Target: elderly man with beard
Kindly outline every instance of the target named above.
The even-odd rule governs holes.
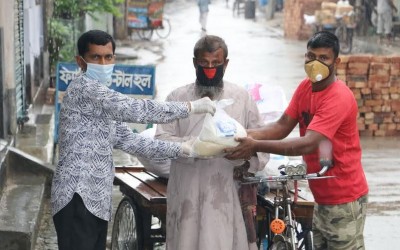
[[[205,159],[184,159],[172,160],[170,170],[167,194],[167,249],[174,250],[205,250],[236,250],[257,249],[254,226],[252,219],[256,203],[256,187],[242,186],[239,191],[233,176],[235,166],[244,162],[232,161],[221,157]],[[262,127],[262,122],[256,104],[244,88],[224,81],[223,76],[229,60],[227,59],[228,51],[224,40],[216,36],[207,35],[203,37],[195,44],[193,61],[197,78],[195,82],[172,91],[166,99],[170,101],[190,101],[206,96],[216,101],[231,98],[236,102],[230,106],[226,107],[225,111],[247,129]],[[179,142],[190,140],[199,136],[205,115],[196,115],[186,119],[178,120],[168,124],[158,125],[155,138]],[[264,167],[267,159],[266,154],[261,154],[248,160],[249,172],[256,172]],[[249,222],[247,233],[243,214]],[[244,209],[242,216],[241,204]]]

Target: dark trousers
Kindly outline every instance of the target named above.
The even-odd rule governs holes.
[[[108,222],[95,216],[87,210],[80,196],[75,193],[72,200],[66,206],[53,216],[53,220],[57,234],[59,250],[106,250],[106,242]]]

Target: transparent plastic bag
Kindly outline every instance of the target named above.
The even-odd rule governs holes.
[[[227,114],[224,110],[224,108],[234,103],[234,99],[224,99],[217,102],[217,108],[214,116],[207,114],[204,120],[203,126],[201,131],[199,135],[194,143],[193,148],[194,153],[199,157],[206,157],[221,156],[225,148],[238,146],[239,142],[235,141],[235,137],[246,137],[247,133],[244,127],[238,122]]]

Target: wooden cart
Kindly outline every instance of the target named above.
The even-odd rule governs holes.
[[[142,250],[153,249],[155,243],[160,242],[165,242],[166,197],[167,179],[158,177],[150,172],[148,172],[142,167],[116,167],[116,172],[114,181],[114,185],[119,185],[124,197],[119,204],[115,216],[112,233],[112,250],[120,249],[128,250]],[[152,225],[155,220],[160,221],[157,226]]]
[[[119,204],[115,216],[112,233],[112,250],[126,249],[133,250],[146,250],[154,248],[155,243],[160,242],[165,242],[166,229],[165,228],[166,223],[167,179],[159,177],[141,167],[116,167],[116,171],[114,185],[119,185],[124,197]],[[258,229],[259,239],[268,234],[270,240],[272,236],[267,228],[274,215],[274,209],[273,202],[276,190],[272,190],[265,196],[258,196],[257,207]],[[306,199],[300,192],[297,203],[293,206],[293,211],[295,215],[294,219],[302,225],[303,230],[311,230],[313,209],[314,202]],[[158,227],[151,226],[156,218],[159,222]]]

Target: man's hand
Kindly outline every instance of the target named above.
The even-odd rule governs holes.
[[[216,110],[216,103],[212,101],[209,97],[205,97],[198,100],[190,102],[190,113],[197,114],[205,113],[209,113],[213,116]]]
[[[197,139],[194,137],[186,141],[181,143],[182,152],[185,156],[190,157],[194,157],[195,155],[194,150],[193,152],[193,147],[194,141]]]
[[[240,138],[236,138],[235,140],[241,143],[237,146],[233,148],[228,148],[224,149],[225,154],[226,152],[225,158],[229,159],[230,160],[234,160],[239,159],[248,160],[256,153],[255,148],[255,140],[249,137],[244,137]]]

